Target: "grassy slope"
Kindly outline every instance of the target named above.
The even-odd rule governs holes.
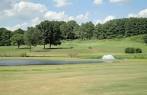
[[[20,66],[4,67],[0,67],[0,95],[53,95],[147,95],[147,67],[146,60],[125,60],[123,61],[114,63],[98,64],[84,64],[64,65],[60,65],[38,66]]]
[[[62,45],[55,47],[56,48],[63,48],[61,49],[42,49],[43,46],[38,46],[33,48],[31,53],[30,50],[26,49],[17,49],[17,48],[13,46],[9,47],[0,47],[0,56],[26,56],[24,55],[35,57],[35,56],[44,57],[61,58],[96,58],[100,57],[105,54],[112,54],[118,57],[122,57],[137,58],[147,58],[147,45],[144,44],[141,39],[143,37],[141,36],[137,36],[133,37],[122,39],[103,40],[89,40],[83,41],[79,40],[69,41],[64,41]],[[127,55],[124,53],[124,49],[127,47],[135,47],[142,48],[143,50],[143,54],[131,55]]]

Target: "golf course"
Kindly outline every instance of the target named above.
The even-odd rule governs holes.
[[[103,55],[108,54],[112,54],[117,60],[113,62],[104,62],[100,63],[98,62],[94,63],[76,64],[54,65],[38,65],[16,66],[0,66],[0,94],[3,95],[18,95],[77,95],[139,95],[137,94],[146,95],[147,93],[147,45],[144,44],[140,38],[142,36],[135,36],[133,37],[125,38],[121,39],[97,40],[88,40],[84,41],[80,40],[70,41],[64,41],[62,45],[58,46],[54,46],[53,49],[44,49],[40,46],[33,47],[31,51],[23,46],[18,50],[16,46],[6,47],[7,46],[0,47],[1,60],[12,59],[32,59],[49,60],[68,61],[72,60],[101,59]],[[143,49],[143,53],[139,54],[127,54],[123,51],[126,47],[130,47],[132,46]],[[26,56],[22,56],[24,52]]]
[[[0,0],[0,95],[147,95],[147,0]]]

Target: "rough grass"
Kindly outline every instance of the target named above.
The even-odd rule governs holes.
[[[61,65],[31,66],[18,66],[4,67],[0,67],[0,95],[147,95],[147,60],[137,60],[133,59],[135,60],[123,60],[119,62],[112,63],[96,64],[81,64],[65,65]]]

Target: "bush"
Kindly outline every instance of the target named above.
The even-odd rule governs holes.
[[[71,46],[70,49],[73,49],[75,47]]]
[[[131,47],[125,49],[125,53],[135,53],[135,49],[133,48],[129,48]]]
[[[91,45],[90,47],[89,45],[88,49],[92,49]]]
[[[138,53],[142,53],[142,49],[138,48],[136,48],[135,52]]]
[[[143,39],[144,39],[144,43],[146,43],[147,45],[147,35],[145,35]]]
[[[142,49],[138,48],[134,48],[130,47],[125,49],[125,53],[142,53]]]

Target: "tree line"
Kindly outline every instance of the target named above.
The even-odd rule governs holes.
[[[124,18],[122,19],[115,19],[107,22],[103,24],[98,23],[100,24],[95,25],[91,22],[82,23],[80,26],[76,21],[71,20],[73,21],[64,22],[66,21],[49,21],[47,20],[43,21],[39,24],[34,27],[28,27],[28,29],[26,31],[21,29],[18,29],[14,31],[7,30],[6,28],[0,28],[0,46],[4,46],[17,45],[18,47],[18,48],[22,45],[27,45],[31,48],[32,46],[41,45],[43,45],[45,49],[47,44],[51,48],[52,45],[59,45],[61,44],[61,40],[69,40],[80,39],[84,40],[97,39],[105,39],[120,38],[132,36],[142,34],[147,34],[147,18]]]

